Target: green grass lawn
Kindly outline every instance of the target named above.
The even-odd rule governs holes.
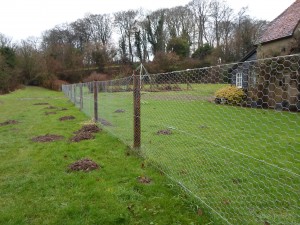
[[[70,142],[69,138],[73,136],[73,132],[79,129],[83,123],[90,119],[72,105],[61,93],[33,87],[26,88],[4,96],[0,96],[0,123],[9,120],[15,120],[19,123],[4,126],[0,126],[0,224],[10,225],[35,224],[81,224],[163,224],[191,224],[211,224],[205,210],[199,206],[198,202],[186,194],[168,178],[149,165],[148,161],[138,157],[115,137],[103,131],[97,134],[95,139],[83,141],[78,143]],[[100,165],[101,169],[89,172],[67,172],[68,165],[82,158],[90,158]],[[64,136],[64,140],[48,143],[34,143],[31,138],[46,134],[55,134]],[[137,181],[139,176],[145,176],[151,178],[151,184],[143,184]],[[60,117],[69,115],[75,116],[75,120],[65,121],[59,121]],[[37,103],[46,103],[59,108],[55,109],[46,109],[47,105],[33,105]],[[50,111],[55,111],[56,114],[44,115]],[[69,110],[64,111],[58,110],[65,107]],[[100,113],[105,109],[101,108]]]
[[[151,163],[168,174],[170,178],[178,182],[196,195],[201,205],[209,210],[218,223],[243,224],[300,224],[300,195],[299,191],[300,183],[300,114],[296,113],[238,107],[223,105],[217,105],[212,102],[214,91],[225,85],[192,84],[194,89],[174,92],[142,92],[141,105],[142,141],[142,155]],[[104,128],[129,145],[133,144],[133,119],[132,92],[112,93],[105,92],[99,94],[99,117],[111,122],[112,126],[106,126]],[[172,135],[158,135],[157,131],[171,129]],[[86,110],[93,102],[86,101],[84,105]],[[124,113],[114,113],[118,109],[126,110]],[[85,100],[89,99],[87,92]]]

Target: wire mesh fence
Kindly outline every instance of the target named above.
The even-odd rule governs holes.
[[[117,80],[65,85],[61,88],[74,104],[87,114],[94,118],[96,100],[98,121],[104,128],[130,146],[139,147],[140,155],[197,198],[202,208],[209,212],[216,224],[300,224],[300,58],[300,54],[267,59],[159,74],[139,75]]]

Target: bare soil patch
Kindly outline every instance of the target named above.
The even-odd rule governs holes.
[[[139,176],[138,178],[138,182],[144,184],[150,184],[151,183],[151,179],[145,176]]]
[[[45,103],[47,102],[43,103],[35,103],[32,105],[49,105],[49,103]]]
[[[157,131],[157,134],[160,135],[171,135],[172,133],[172,131],[168,129],[166,130],[161,130]]]
[[[91,160],[91,159],[86,158],[77,161],[69,165],[68,168],[69,171],[80,171],[89,172],[93,170],[99,169],[100,167],[97,163]]]
[[[71,138],[71,141],[75,142],[79,142],[83,140],[87,140],[94,139],[94,135],[92,133],[86,132],[81,132],[75,135],[75,136]]]
[[[44,109],[57,109],[57,107],[53,106],[49,106]]]
[[[61,140],[65,138],[64,137],[60,135],[48,134],[47,134],[43,136],[38,136],[31,139],[32,141],[37,142],[52,142],[57,140]]]
[[[99,120],[102,125],[107,126],[113,126],[112,123],[102,118],[99,119]]]
[[[7,120],[7,121],[0,123],[0,126],[10,125],[12,124],[16,124],[19,122],[15,120]]]
[[[45,116],[46,115],[56,114],[56,112],[45,112]]]
[[[118,109],[113,112],[117,113],[125,113],[125,110],[123,109]]]
[[[87,124],[89,125],[84,125],[81,129],[75,132],[74,133],[76,134],[82,132],[96,133],[102,130],[95,124]]]
[[[87,124],[89,125],[85,125],[79,130],[74,132],[75,136],[70,139],[71,141],[76,142],[81,142],[79,141],[85,140],[94,139],[94,134],[102,130],[95,124]]]
[[[72,120],[76,118],[73,116],[65,116],[58,119],[61,121]]]

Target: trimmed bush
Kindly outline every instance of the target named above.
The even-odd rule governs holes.
[[[236,87],[237,86],[228,86],[220,89],[215,93],[216,98],[215,101],[217,103],[234,104],[234,105],[242,103],[246,96],[245,92],[241,89]]]

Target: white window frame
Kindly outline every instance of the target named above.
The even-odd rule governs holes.
[[[243,80],[243,73],[239,72],[240,73],[236,73],[236,85],[238,88],[242,88]]]

